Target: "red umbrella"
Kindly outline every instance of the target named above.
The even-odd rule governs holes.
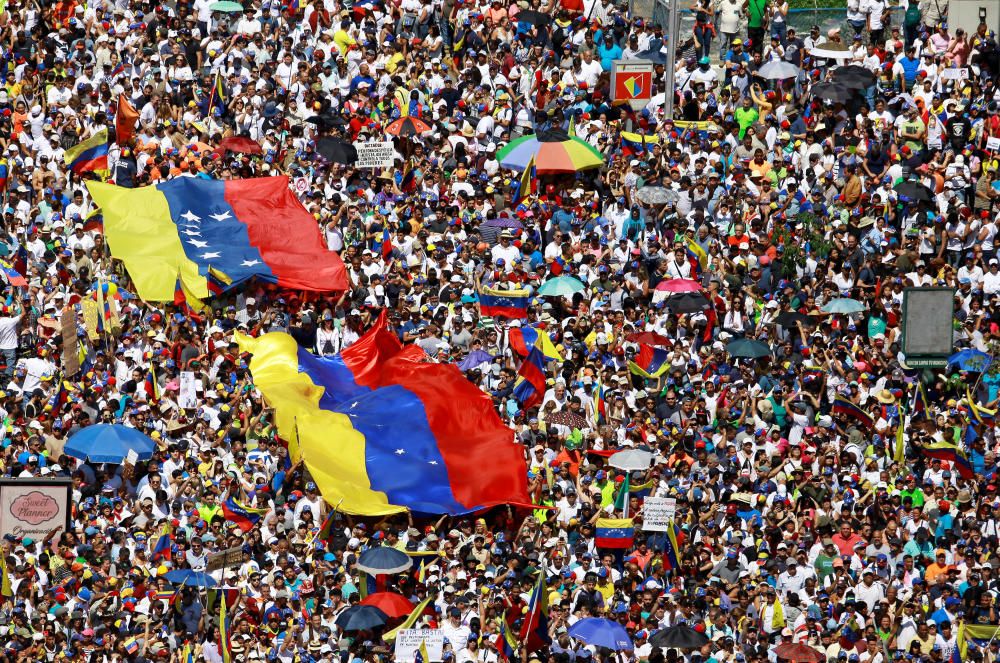
[[[678,279],[674,279],[664,280],[657,284],[655,290],[676,293],[696,292],[702,289],[702,286],[696,281],[688,279]]]
[[[673,341],[667,337],[653,332],[639,332],[631,334],[626,337],[627,341],[635,343],[641,343],[654,346],[663,347],[673,347]]]
[[[386,133],[391,135],[407,137],[431,131],[431,127],[425,122],[418,118],[410,116],[406,116],[398,119],[390,124],[386,129]]]
[[[242,136],[232,136],[221,140],[216,150],[220,155],[224,156],[226,152],[231,152],[255,155],[263,155],[262,147],[255,141],[250,138]]]
[[[361,605],[365,605],[377,607],[390,617],[402,617],[408,615],[412,612],[414,605],[407,599],[401,595],[393,592],[378,592],[370,595],[361,601]]]
[[[780,659],[791,661],[795,663],[819,663],[826,657],[816,649],[800,643],[781,643],[775,649],[775,655]]]

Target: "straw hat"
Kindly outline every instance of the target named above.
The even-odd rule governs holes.
[[[880,402],[884,404],[892,404],[896,402],[896,397],[892,392],[887,389],[883,389],[876,395],[876,399]]]

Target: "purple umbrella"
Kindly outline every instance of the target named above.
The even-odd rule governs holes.
[[[523,227],[521,223],[518,219],[511,217],[499,217],[494,219],[490,219],[483,223],[483,226],[514,229],[521,230]]]
[[[457,365],[463,372],[471,370],[483,363],[492,361],[493,356],[483,350],[474,350],[460,362]]]

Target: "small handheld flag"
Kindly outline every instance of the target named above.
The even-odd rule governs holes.
[[[221,505],[224,515],[228,521],[235,523],[240,530],[245,533],[250,531],[267,511],[266,509],[256,509],[242,504],[230,496]]]
[[[626,549],[632,546],[634,541],[634,530],[633,519],[629,518],[611,519],[599,518],[596,523],[596,545],[601,548],[620,549]]]
[[[65,151],[64,158],[66,164],[70,170],[79,175],[88,172],[94,172],[100,175],[106,176],[109,168],[108,161],[109,146],[107,129],[103,128],[82,142]]]
[[[531,292],[526,289],[502,290],[483,287],[480,293],[479,301],[481,315],[491,317],[501,317],[513,319],[523,318],[527,316],[527,310]]]

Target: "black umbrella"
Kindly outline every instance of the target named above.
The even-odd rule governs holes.
[[[662,648],[693,649],[699,649],[710,642],[708,637],[685,624],[678,624],[656,632],[650,637],[649,642],[652,646]]]
[[[863,89],[875,84],[876,78],[875,74],[863,67],[858,65],[850,65],[836,69],[833,73],[833,81],[845,85],[854,89]]]
[[[642,51],[636,55],[637,59],[647,60],[655,64],[665,64],[667,59],[667,54],[662,52],[661,49],[650,49],[648,50]]]
[[[538,27],[543,27],[552,22],[552,17],[548,14],[539,11],[531,10],[521,10],[516,16],[516,21],[519,23],[526,23]]]
[[[675,314],[690,314],[708,310],[710,307],[708,300],[700,293],[683,293],[669,297],[665,302],[670,311]]]
[[[771,352],[768,345],[760,341],[749,339],[736,339],[728,344],[726,348],[727,353],[732,357],[747,358],[759,358],[769,356]]]
[[[318,129],[325,132],[336,126],[347,125],[347,120],[341,116],[330,113],[324,113],[322,114],[312,116],[306,119],[306,122],[317,125]]]
[[[828,82],[821,82],[813,86],[810,93],[815,97],[834,102],[846,102],[854,96],[855,91],[838,82],[832,81]]]
[[[794,328],[799,321],[804,325],[812,325],[816,322],[809,316],[793,311],[787,311],[779,314],[775,319],[775,323],[780,326],[788,328]]]
[[[388,616],[382,610],[376,607],[361,604],[350,607],[338,616],[335,623],[344,631],[352,631],[371,630],[384,625],[388,620]]]
[[[358,157],[357,150],[352,144],[337,138],[329,137],[321,137],[316,142],[315,150],[317,154],[329,162],[349,165],[357,162]]]
[[[929,202],[933,200],[933,194],[930,189],[919,182],[914,180],[907,180],[897,184],[894,188],[901,198],[907,199],[910,201],[920,201]]]

